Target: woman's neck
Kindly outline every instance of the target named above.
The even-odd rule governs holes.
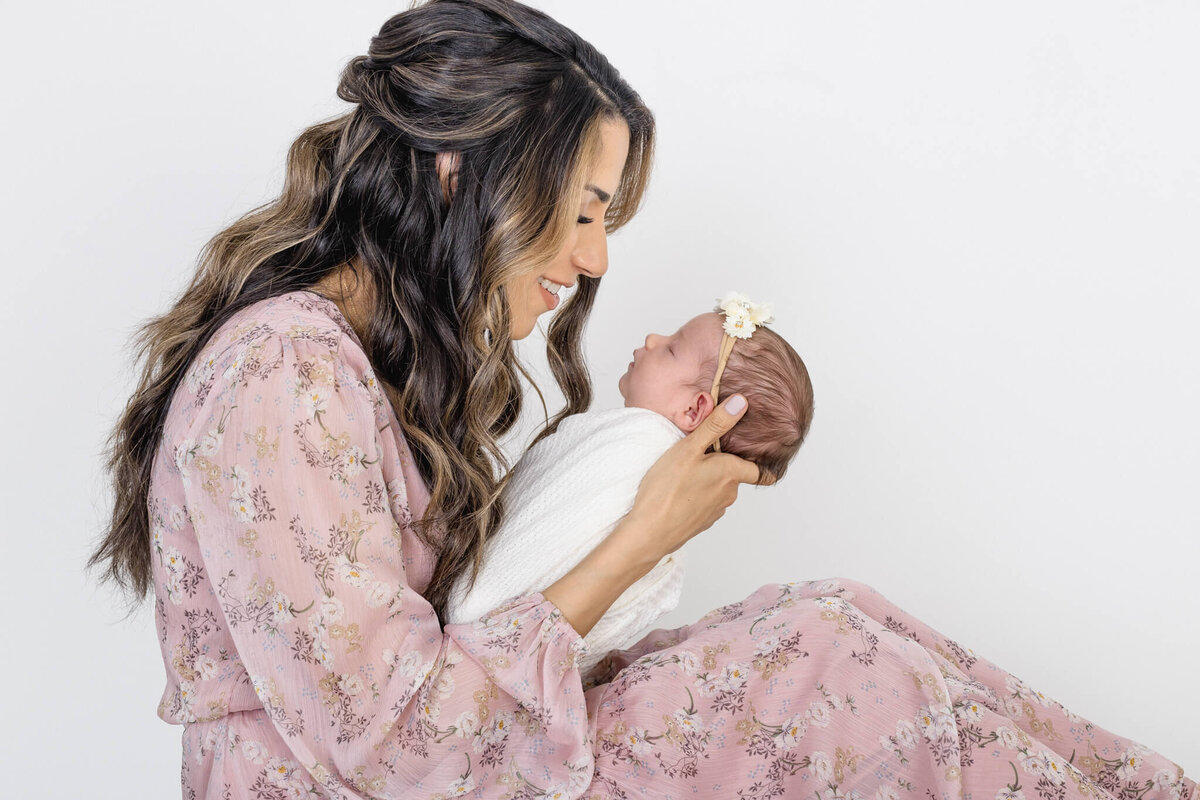
[[[340,266],[328,274],[311,288],[334,303],[350,325],[361,342],[367,342],[365,333],[374,305],[372,286],[371,282],[362,278],[362,271],[353,267],[348,263]],[[398,410],[400,406],[400,390],[386,381],[377,372],[376,377],[398,418],[402,418]]]
[[[313,286],[313,290],[335,303],[337,307],[361,341],[366,342],[365,333],[373,304],[370,281],[361,278],[362,272],[354,268],[349,262],[334,269]]]

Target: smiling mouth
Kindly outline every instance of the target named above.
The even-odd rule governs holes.
[[[549,310],[554,310],[560,302],[557,294],[552,293],[549,291],[539,282],[539,291]]]
[[[556,283],[544,277],[539,277],[537,280],[538,284],[547,289],[548,292],[557,296],[562,288],[565,288],[565,285]]]
[[[540,292],[549,310],[553,310],[560,304],[560,292],[566,286],[554,282],[544,277],[539,277],[536,282],[538,284]]]

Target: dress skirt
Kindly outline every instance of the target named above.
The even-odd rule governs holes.
[[[629,649],[613,652],[599,674],[612,680],[589,688],[586,695],[595,727],[595,773],[585,798],[801,798],[845,800],[1064,800],[1074,798],[1137,800],[1196,800],[1196,783],[1166,757],[1078,716],[1013,675],[922,623],[865,584],[839,579],[764,585],[745,600],[715,609],[693,624],[650,632]]]

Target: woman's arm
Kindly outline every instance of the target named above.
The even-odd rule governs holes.
[[[541,440],[522,455],[505,489],[506,518],[486,541],[483,563],[474,583],[466,573],[457,578],[442,618],[444,622],[464,622],[478,618],[508,598],[546,588],[564,576],[613,532],[631,509],[643,477],[659,457],[684,436],[670,421],[651,410],[618,408],[579,414],[566,419],[553,436]],[[614,612],[631,612],[651,599],[644,592],[663,570],[654,569],[623,591],[598,624],[616,635]],[[598,639],[596,627],[585,634],[590,652],[614,639],[613,635]]]
[[[544,598],[551,601],[582,637],[586,635],[623,592],[652,569],[667,554],[675,551],[695,535],[709,528],[736,499],[739,483],[752,483],[759,477],[756,464],[728,453],[706,453],[707,449],[745,414],[745,403],[732,414],[727,406],[740,398],[737,394],[707,417],[703,423],[659,458],[643,478],[632,510],[596,548],[569,572],[542,592]]]
[[[654,556],[646,544],[655,540],[652,534],[640,520],[626,517],[611,534],[565,575],[543,591],[542,595],[562,611],[564,617],[581,636],[586,636],[597,622],[626,589],[650,571],[662,556]]]
[[[541,776],[553,786],[588,781],[592,764],[578,656],[587,647],[557,608],[536,592],[510,600],[470,623],[440,626],[429,603],[406,583],[402,522],[406,491],[400,465],[408,455],[375,412],[384,401],[362,349],[307,317],[279,334],[264,326],[254,349],[258,370],[245,370],[246,352],[232,346],[212,357],[213,387],[191,405],[177,404],[188,417],[174,452],[194,454],[183,479],[186,506],[208,586],[220,609],[210,622],[223,628],[230,640],[213,675],[202,680],[250,683],[278,735],[266,765],[244,765],[266,783],[279,776],[267,770],[272,762],[296,780],[296,789],[309,793],[315,779],[327,794],[341,796],[350,788],[361,797],[408,796],[419,786],[424,794],[456,795],[477,787],[486,797],[512,790],[506,768]],[[179,704],[193,704],[195,669],[179,680]],[[193,718],[212,711],[198,707]]]

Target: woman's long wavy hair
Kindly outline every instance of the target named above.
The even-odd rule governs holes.
[[[349,264],[373,304],[360,336],[376,375],[383,383],[432,499],[415,532],[440,555],[425,596],[442,618],[450,587],[468,567],[474,581],[485,541],[503,519],[502,489],[510,467],[497,441],[518,419],[523,398],[518,374],[538,388],[513,351],[505,281],[544,268],[577,223],[578,208],[606,119],[623,119],[630,131],[629,155],[604,223],[610,232],[627,223],[641,204],[653,154],[654,120],[644,103],[598,50],[543,13],[510,0],[431,0],[391,17],[372,40],[368,53],[348,62],[337,91],[354,109],[305,130],[290,147],[282,195],[239,219],[207,243],[192,281],[169,311],[142,324],[133,336],[136,360],[145,359],[139,383],[107,441],[106,462],[115,495],[111,521],[89,562],[140,602],[150,588],[152,552],[147,505],[152,465],[173,391],[212,334],[239,310],[272,296],[309,288]],[[537,438],[551,434],[563,417],[587,410],[593,396],[580,342],[601,279],[581,275],[578,289],[558,308],[547,331],[549,364],[566,402]],[[435,162],[438,152],[456,155],[456,184],[447,197]]]

